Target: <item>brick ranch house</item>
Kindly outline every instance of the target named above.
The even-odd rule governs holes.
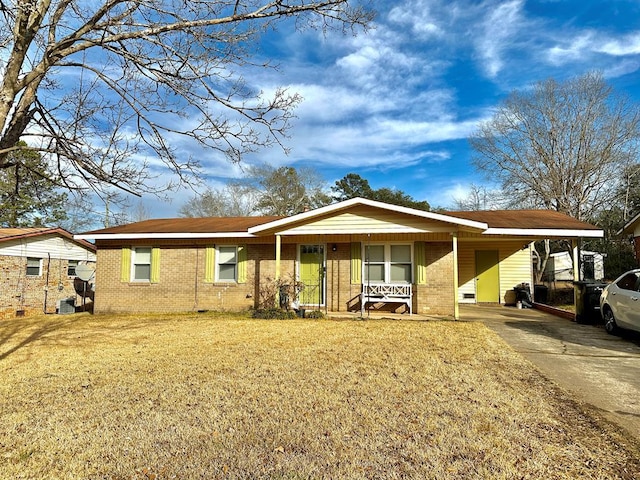
[[[94,245],[84,240],[74,239],[71,233],[61,228],[0,228],[0,269],[2,273],[0,280],[0,318],[27,315],[35,313],[56,313],[62,300],[77,296],[74,285],[76,267],[81,264],[95,265],[96,257],[96,249]]]
[[[95,312],[159,311],[164,312],[255,308],[270,283],[299,281],[305,286],[296,300],[301,308],[319,308],[333,312],[381,309],[458,317],[459,303],[504,303],[513,287],[523,282],[532,283],[530,242],[545,238],[570,239],[576,246],[580,237],[601,237],[602,231],[591,225],[552,211],[494,211],[434,213],[359,198],[355,198],[288,217],[179,218],[150,220],[76,235],[77,239],[96,241],[98,263]]]

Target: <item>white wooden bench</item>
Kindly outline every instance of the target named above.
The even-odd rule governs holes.
[[[360,296],[361,302],[361,315],[364,315],[365,307],[367,303],[399,303],[406,304],[409,310],[410,315],[412,315],[412,288],[411,284],[388,284],[363,284],[362,288],[362,292]]]

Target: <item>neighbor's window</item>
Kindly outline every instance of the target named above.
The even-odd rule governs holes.
[[[233,282],[237,281],[237,246],[218,246],[216,254],[216,280],[223,282]]]
[[[152,249],[149,247],[137,247],[132,249],[132,281],[150,281],[151,277],[151,253]]]
[[[41,259],[37,258],[33,258],[29,257],[27,259],[26,276],[41,276]]]
[[[67,275],[70,277],[76,276],[76,267],[78,266],[79,262],[78,260],[68,260]]]
[[[363,265],[364,267],[363,277],[365,282],[384,283],[411,283],[412,279],[412,250],[411,245],[404,245],[389,244],[385,245],[366,245],[364,249],[365,253]]]

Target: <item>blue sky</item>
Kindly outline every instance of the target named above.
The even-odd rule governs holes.
[[[620,0],[598,1],[552,0],[528,1],[409,0],[403,1],[373,1],[377,14],[372,30],[355,36],[283,28],[263,38],[258,56],[271,59],[280,65],[278,70],[251,70],[246,79],[256,88],[269,92],[282,85],[304,96],[286,144],[292,150],[288,156],[275,147],[247,158],[247,162],[266,162],[275,165],[314,166],[331,183],[351,172],[359,173],[376,188],[393,186],[433,205],[451,209],[454,198],[464,196],[471,184],[487,183],[470,164],[472,154],[466,140],[481,121],[490,118],[494,107],[512,90],[529,88],[533,83],[552,77],[561,80],[598,69],[617,90],[640,102],[640,2]],[[200,152],[208,184],[215,187],[241,172],[239,168],[207,152]],[[179,192],[170,204],[150,209],[153,216],[173,216],[192,193]]]

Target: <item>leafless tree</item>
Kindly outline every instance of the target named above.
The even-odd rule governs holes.
[[[254,191],[246,186],[241,184],[232,182],[220,188],[209,188],[204,193],[195,195],[185,204],[180,208],[179,213],[181,217],[223,217],[250,216],[256,214],[257,210],[257,199]]]
[[[474,159],[475,166],[490,178],[501,182],[504,195],[516,204],[556,210],[582,220],[589,220],[600,207],[610,201],[624,166],[637,160],[638,144],[640,137],[640,110],[638,106],[613,90],[598,73],[589,73],[583,76],[559,83],[551,79],[538,83],[529,91],[513,92],[497,110],[492,119],[482,124],[479,129],[470,139],[471,146],[477,153]]]
[[[237,162],[246,153],[284,141],[299,95],[280,88],[269,96],[251,88],[244,80],[242,69],[268,67],[266,63],[252,62],[252,54],[262,33],[293,17],[297,27],[354,29],[368,24],[372,14],[353,0],[207,0],[194,1],[164,0],[6,0],[0,3],[0,169],[9,165],[8,155],[22,138],[34,149],[51,156],[63,185],[74,189],[84,184],[110,184],[130,192],[161,191],[171,185],[151,181],[169,168],[177,181],[188,181],[199,166],[198,159],[187,158],[175,148],[174,140],[187,137]]]
[[[506,207],[506,202],[502,197],[502,192],[497,190],[491,189],[485,186],[481,186],[472,184],[466,197],[462,198],[454,198],[454,208],[461,211],[493,210]]]
[[[316,169],[309,167],[302,167],[297,169],[293,167],[284,166],[277,168],[264,164],[250,167],[246,178],[243,184],[247,187],[248,191],[253,192],[257,200],[256,210],[262,214],[267,215],[289,216],[302,212],[306,209],[317,208],[331,203],[331,199],[328,193],[328,185]]]

